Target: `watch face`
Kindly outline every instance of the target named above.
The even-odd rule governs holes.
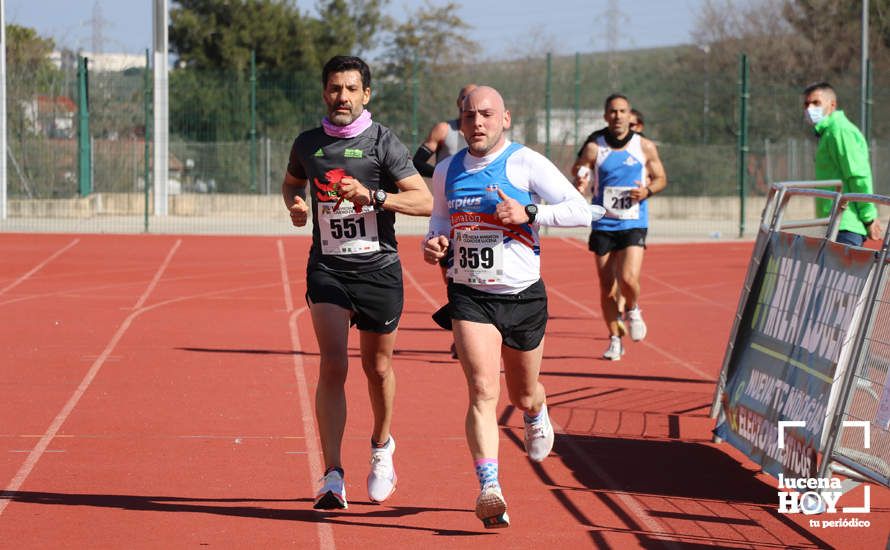
[[[375,191],[374,195],[375,201],[380,203],[384,202],[387,196],[386,192],[380,189],[379,189]]]

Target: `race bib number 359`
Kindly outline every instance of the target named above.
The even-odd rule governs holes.
[[[348,255],[380,251],[376,213],[372,206],[366,205],[357,213],[351,203],[345,202],[334,212],[334,202],[327,203],[319,202],[318,207],[319,232],[322,253],[326,255]]]
[[[454,255],[452,276],[455,282],[470,284],[495,284],[501,282],[503,277],[503,233],[498,230],[455,230],[453,244]]]
[[[615,218],[625,220],[632,220],[639,219],[639,202],[633,200],[630,195],[631,190],[635,187],[623,186],[609,186],[604,188],[603,197],[603,206],[606,211],[606,217]]]

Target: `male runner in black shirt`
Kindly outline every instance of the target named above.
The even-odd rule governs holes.
[[[347,508],[340,451],[346,420],[345,384],[348,365],[347,343],[349,326],[354,323],[360,332],[362,367],[367,377],[374,422],[371,440],[371,471],[368,477],[369,499],[380,503],[394,492],[397,480],[392,461],[395,442],[390,432],[395,388],[392,354],[403,303],[402,275],[394,229],[395,212],[429,217],[433,203],[426,184],[413,165],[408,150],[389,129],[371,120],[370,112],[363,110],[371,95],[371,75],[367,64],[357,57],[335,56],[323,67],[323,96],[328,114],[320,127],[301,133],[294,142],[281,191],[294,226],[305,226],[311,205],[313,238],[307,269],[307,298],[320,351],[320,369],[316,400],[316,414],[326,469],[322,487],[316,495],[315,509]],[[311,199],[306,203],[307,188]]]

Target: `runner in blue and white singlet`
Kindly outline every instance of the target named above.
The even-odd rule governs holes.
[[[607,98],[604,105],[604,117],[607,123],[606,128],[591,135],[580,151],[572,170],[577,188],[583,192],[590,185],[593,204],[602,206],[607,211],[602,219],[592,222],[588,246],[596,255],[597,272],[600,285],[600,300],[603,317],[609,331],[609,345],[602,358],[618,361],[625,351],[621,341],[624,326],[628,324],[631,340],[638,341],[644,339],[648,331],[638,304],[640,292],[640,276],[649,220],[649,199],[666,187],[666,176],[654,143],[630,129],[631,111],[630,103],[624,95],[614,94]],[[626,301],[627,312],[622,323],[615,298],[619,293]]]
[[[498,443],[497,410],[501,359],[512,405],[523,412],[526,451],[531,461],[540,462],[550,454],[555,436],[547,411],[545,387],[538,381],[547,316],[547,296],[540,275],[540,244],[537,228],[541,225],[586,226],[592,217],[583,197],[547,158],[521,145],[507,141],[503,131],[510,126],[510,116],[498,91],[484,85],[471,92],[462,105],[461,130],[469,146],[438,164],[433,175],[434,206],[424,250],[424,260],[434,265],[450,252],[453,258],[449,268],[448,305],[443,308],[454,332],[459,357],[468,383],[469,401],[466,418],[466,436],[480,486],[475,512],[486,528],[508,527],[509,519],[498,478]]]
[[[540,279],[540,244],[537,226],[542,225],[586,225],[590,218],[589,211],[578,193],[554,165],[537,152],[519,144],[506,141],[502,147],[483,157],[474,157],[466,148],[437,166],[433,180],[434,208],[430,223],[431,233],[446,235],[452,240],[453,258],[449,266],[449,275],[455,281],[480,291],[492,294],[514,294],[527,288]],[[501,201],[498,190],[522,204],[538,203],[542,198],[547,204],[537,205],[536,224],[505,224],[496,217],[495,208]],[[477,252],[481,259],[475,261]]]
[[[602,134],[596,138],[597,154],[593,176],[594,193],[592,203],[605,207],[606,213],[600,220],[592,222],[592,229],[604,231],[615,231],[639,228],[648,228],[648,200],[638,201],[631,198],[631,191],[640,187],[641,181],[644,186],[648,185],[646,159],[642,149],[642,138],[635,133],[623,149],[612,149]]]

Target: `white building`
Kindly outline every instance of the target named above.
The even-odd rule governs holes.
[[[575,140],[575,109],[551,109],[550,118],[550,143],[574,144]],[[521,142],[538,143],[544,143],[546,139],[546,111],[542,109],[536,112],[534,128],[526,128],[525,122],[514,118],[512,122],[511,138]],[[589,134],[606,126],[603,110],[581,109],[578,113],[578,142],[582,144]]]
[[[82,51],[78,54],[88,58],[88,67],[91,72],[120,72],[128,69],[137,68],[145,68],[146,62],[145,55],[120,53],[98,53],[94,54],[86,51]],[[50,60],[56,67],[61,68],[69,63],[74,64],[74,60],[69,60],[71,54],[68,52],[54,51],[49,56]]]

